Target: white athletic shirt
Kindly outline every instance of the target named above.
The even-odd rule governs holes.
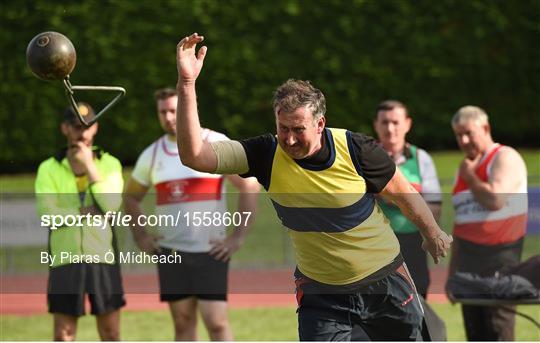
[[[145,186],[155,188],[156,205],[155,214],[162,218],[166,215],[177,220],[177,226],[171,223],[158,227],[158,233],[164,238],[158,242],[160,246],[186,252],[208,252],[211,248],[210,241],[215,240],[223,240],[227,234],[225,225],[217,226],[207,225],[193,226],[195,212],[200,212],[201,219],[205,211],[212,217],[215,213],[222,213],[226,211],[226,197],[224,193],[224,177],[220,175],[198,172],[183,165],[179,158],[176,142],[169,139],[164,135],[145,149],[137,160],[132,176],[136,181]],[[224,140],[229,140],[226,136],[208,129],[202,129],[202,138],[210,142]]]

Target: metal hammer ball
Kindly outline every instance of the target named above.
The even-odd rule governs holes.
[[[35,75],[39,78],[45,80],[59,80],[63,79],[73,71],[76,63],[76,52],[72,43],[67,37],[60,33],[52,31],[37,34],[30,42],[27,48],[26,53],[27,64]]]

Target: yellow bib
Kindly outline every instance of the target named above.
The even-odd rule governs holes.
[[[320,282],[333,285],[343,285],[358,281],[366,277],[392,262],[399,253],[399,244],[385,217],[376,202],[373,194],[366,193],[365,179],[360,175],[351,158],[352,145],[348,131],[341,129],[326,129],[325,133],[331,152],[327,165],[313,168],[303,167],[287,155],[278,145],[274,156],[268,192],[278,215],[284,225],[288,228],[295,250],[299,270],[308,277]]]

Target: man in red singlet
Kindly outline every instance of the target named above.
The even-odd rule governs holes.
[[[455,212],[454,229],[453,234],[455,238],[449,272],[451,275],[458,271],[478,274],[482,276],[492,276],[503,267],[520,261],[527,220],[527,172],[525,164],[519,153],[512,148],[494,142],[492,138],[487,114],[480,107],[466,106],[458,110],[452,120],[452,127],[458,144],[465,157],[459,166],[452,194]],[[515,315],[503,307],[463,306],[462,311],[468,340],[514,341]]]

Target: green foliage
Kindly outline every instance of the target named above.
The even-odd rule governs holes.
[[[327,96],[329,125],[371,133],[371,121],[376,104],[386,98],[397,98],[409,105],[415,124],[410,140],[431,150],[456,146],[448,123],[453,112],[463,104],[478,104],[491,114],[494,137],[504,143],[522,146],[540,146],[534,138],[540,126],[535,99],[540,92],[540,50],[536,48],[540,31],[539,25],[540,1],[440,0],[436,5],[431,1],[340,1],[336,0],[318,1],[279,0],[256,4],[248,0],[222,1],[110,1],[89,0],[81,1],[11,0],[3,3],[0,13],[1,84],[0,135],[2,171],[29,171],[65,142],[58,129],[61,113],[67,102],[60,82],[45,82],[34,77],[26,66],[25,52],[28,42],[39,32],[53,30],[66,34],[77,48],[78,61],[71,78],[74,85],[119,85],[126,88],[128,96],[101,119],[98,142],[125,162],[133,162],[140,152],[160,134],[152,93],[157,87],[176,85],[175,47],[180,38],[192,32],[204,33],[209,51],[197,86],[201,119],[204,125],[225,132],[236,139],[273,130],[271,99],[273,90],[287,78],[311,79]],[[98,109],[106,103],[104,94],[81,94],[77,97],[90,101]]]

